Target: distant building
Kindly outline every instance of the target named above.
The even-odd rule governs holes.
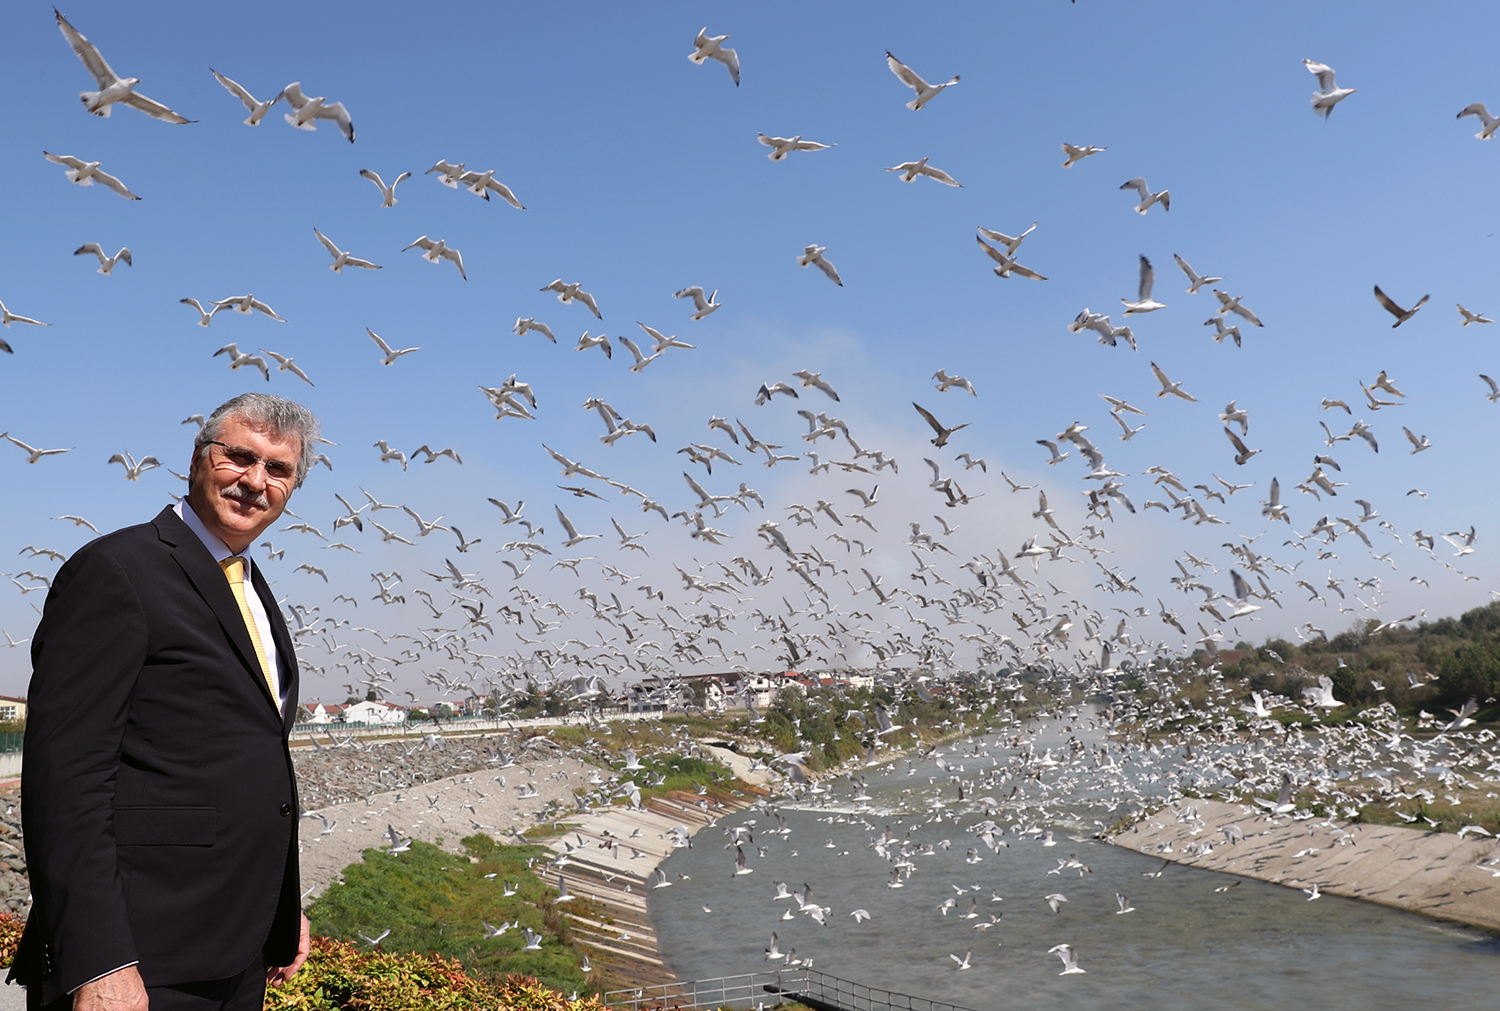
[[[314,703],[311,707],[303,707],[307,715],[303,722],[307,724],[324,724],[342,721],[345,707],[337,704]]]
[[[342,721],[346,723],[358,723],[382,725],[395,725],[407,722],[408,714],[407,709],[382,701],[365,701],[344,707]]]
[[[26,720],[27,708],[27,701],[23,698],[0,696],[0,722],[20,722]]]

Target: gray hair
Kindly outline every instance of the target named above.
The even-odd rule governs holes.
[[[217,408],[202,426],[194,442],[195,457],[206,451],[209,444],[218,440],[225,421],[236,416],[254,427],[267,429],[274,438],[281,439],[294,436],[299,440],[300,447],[294,487],[301,487],[313,461],[312,445],[320,436],[320,426],[311,411],[303,405],[273,395],[260,393],[246,393],[233,398]]]

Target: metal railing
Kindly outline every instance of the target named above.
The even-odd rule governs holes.
[[[631,1011],[721,1009],[741,1011],[762,1005],[773,1006],[782,1000],[811,1002],[842,1011],[970,1011],[952,1003],[880,989],[809,969],[787,969],[700,980],[682,981],[607,992],[602,998],[607,1006]]]

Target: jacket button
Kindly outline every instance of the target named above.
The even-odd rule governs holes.
[[[291,808],[289,804],[286,803],[282,803],[279,810],[282,817],[289,817],[291,812]]]

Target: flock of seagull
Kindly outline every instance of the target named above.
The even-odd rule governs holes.
[[[1349,500],[1334,453],[1356,446],[1378,454],[1377,432],[1342,399],[1324,399],[1328,419],[1343,410],[1351,427],[1323,423],[1309,475],[1288,485],[1312,501],[1301,533],[1277,477],[1265,483],[1261,517],[1288,524],[1281,551],[1242,533],[1225,545],[1233,572],[1187,552],[1177,559],[1179,604],[1170,607],[1110,559],[1113,523],[1130,530],[1128,515],[1156,509],[1195,526],[1230,524],[1211,510],[1257,484],[1154,466],[1137,478],[1108,466],[1103,436],[1076,420],[1057,433],[1036,432],[1048,468],[1080,459],[1081,513],[998,471],[1012,495],[1036,495],[1036,534],[985,551],[956,549],[963,511],[998,489],[963,416],[982,393],[964,376],[939,368],[932,377],[938,401],[912,402],[914,431],[930,430],[931,457],[900,461],[841,418],[835,377],[804,369],[767,378],[757,389],[725,390],[723,410],[687,439],[592,396],[581,404],[603,422],[595,450],[542,448],[561,468],[560,499],[530,513],[509,495],[491,498],[494,523],[474,537],[403,502],[382,502],[363,488],[324,493],[335,464],[320,446],[314,459],[328,469],[295,498],[286,522],[258,546],[273,578],[292,534],[299,582],[280,581],[303,664],[356,695],[387,694],[415,671],[437,696],[496,695],[506,701],[603,677],[612,686],[643,679],[680,691],[682,674],[702,670],[915,665],[941,671],[968,665],[1056,665],[1081,675],[1179,652],[1184,641],[1212,652],[1294,585],[1356,617],[1383,618],[1381,576],[1349,580],[1311,575],[1357,542],[1351,561],[1395,568],[1391,549],[1377,554],[1373,541],[1386,537],[1473,580],[1454,563],[1476,551],[1476,529],[1398,531],[1368,498]],[[58,12],[57,27],[96,85],[80,95],[85,112],[108,117],[116,106],[173,125],[191,122],[113,71],[95,46]],[[331,123],[352,144],[356,135],[349,108],[290,84],[264,102],[215,69],[213,76],[258,126],[279,102],[288,125],[304,131]],[[573,351],[625,349],[629,371],[660,370],[698,344],[640,322],[637,336],[584,332]],[[637,435],[683,458],[682,485],[646,490],[606,464],[613,446]],[[1242,327],[1265,326],[1237,294],[1176,256],[1191,298],[1211,290],[1213,338],[1243,342]],[[318,379],[288,354],[235,341],[211,353],[261,386],[283,376],[311,386]],[[550,386],[515,375],[479,391],[506,427],[538,418]],[[523,202],[495,173],[442,159],[425,172],[447,187],[524,210]],[[999,278],[1047,279],[1017,259],[1035,225],[1014,235],[981,226],[975,239]],[[959,76],[934,84],[887,52],[887,69],[913,96],[906,107],[923,118],[941,116]],[[802,468],[818,482],[806,501],[780,503],[752,486],[752,464]],[[370,594],[351,584],[333,586],[315,551],[382,552]],[[461,448],[431,442],[409,452],[382,438],[359,450],[406,473],[413,462],[461,467]],[[269,302],[250,293],[214,300],[182,299],[205,329],[226,313],[284,324]],[[604,321],[597,290],[561,277],[539,288],[592,327]],[[47,153],[72,182],[140,199],[95,160]],[[1231,452],[1221,462],[1243,466],[1263,450],[1251,440],[1248,411],[1231,402],[1220,416]],[[1131,327],[1084,308],[1066,328],[1112,346],[1140,344]],[[1153,263],[1142,254],[1135,298],[1121,298],[1125,317],[1160,312]],[[725,308],[714,285],[677,283],[692,326]],[[427,261],[467,281],[463,255],[425,233],[407,244]],[[333,272],[383,270],[308,223]],[[1101,393],[1123,442],[1141,436],[1148,412],[1123,398]],[[1356,91],[1337,87],[1332,68],[1305,60],[1318,82],[1312,109],[1323,117]],[[1397,410],[1408,402],[1393,376],[1360,381],[1368,411]],[[739,86],[740,54],[703,30],[689,59],[721,64]],[[834,144],[761,133],[772,163],[831,150]],[[89,242],[76,249],[116,284],[133,256]],[[1063,570],[1088,571],[1102,598],[1129,605],[1090,604],[1055,584]],[[1171,194],[1135,177],[1126,182],[1138,212],[1170,211]],[[960,184],[924,157],[886,168],[904,180]],[[518,315],[513,333],[558,345],[563,321]],[[358,174],[380,191],[372,213],[394,208],[406,170],[390,181],[368,168]],[[795,260],[843,286],[827,246],[811,242]],[[367,329],[383,366],[397,368],[423,347],[398,347]],[[162,466],[156,456],[112,455],[132,482]],[[70,450],[32,446],[10,430],[0,434],[34,465]],[[1158,399],[1197,401],[1154,360]],[[1423,308],[1427,296],[1404,309],[1376,287],[1375,296],[1400,327]],[[1104,146],[1063,144],[1065,169],[1107,154]],[[51,576],[29,571],[6,577],[23,595],[46,588]],[[413,564],[394,553],[441,543],[446,549]],[[339,592],[315,605],[302,602],[320,578]],[[1442,443],[1404,427],[1413,455]],[[0,323],[47,326],[0,305]],[[890,517],[897,495],[930,507]],[[494,568],[466,560],[497,547],[502,557]],[[52,545],[26,545],[19,553],[64,558]],[[1452,561],[1438,557],[1435,535],[1458,548]],[[1491,320],[1459,306],[1463,326]],[[611,504],[610,533],[594,512]],[[1478,117],[1494,130],[1482,105],[1461,112]],[[341,507],[316,520],[330,494]],[[1500,386],[1483,376],[1493,403]],[[1298,636],[1324,634],[1306,622]]]

